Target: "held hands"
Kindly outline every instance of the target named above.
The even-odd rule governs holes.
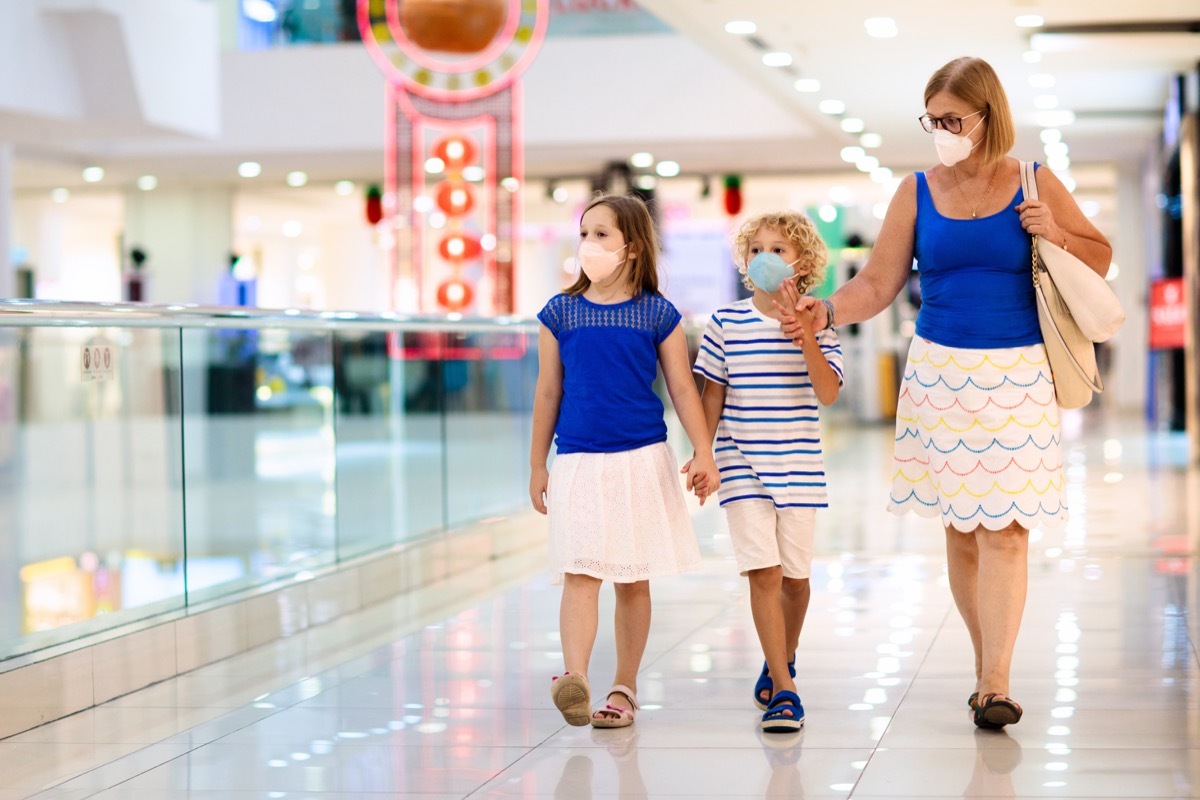
[[[701,505],[703,505],[707,497],[715,493],[720,484],[720,477],[712,453],[695,456],[683,465],[680,472],[687,475],[686,488],[694,492],[699,499]]]
[[[774,301],[780,317],[780,326],[783,333],[797,345],[803,347],[807,340],[813,340],[816,332],[823,329],[827,323],[825,306],[812,296],[800,296],[796,288],[787,281],[781,289],[785,302]]]
[[[532,468],[529,489],[530,499],[535,510],[543,515],[547,514],[546,499],[548,495],[548,485],[549,475],[546,466]]]

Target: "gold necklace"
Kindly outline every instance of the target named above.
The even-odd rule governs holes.
[[[998,170],[999,162],[997,162],[985,192],[978,203],[971,209],[971,218],[977,218],[977,212],[989,196]],[[971,206],[962,188],[957,175],[956,167],[952,166],[951,168],[959,193],[967,207]]]

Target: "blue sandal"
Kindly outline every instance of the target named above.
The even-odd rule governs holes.
[[[804,726],[805,713],[801,702],[796,693],[784,690],[776,693],[762,718],[761,729],[764,733],[790,733],[798,731]]]
[[[761,674],[755,685],[754,694],[754,701],[755,705],[759,710],[766,711],[769,704],[761,699],[764,691],[770,699],[774,694],[774,689],[773,682],[770,676],[767,663],[764,661]],[[791,677],[795,678],[796,673],[795,666],[795,654],[788,664],[788,670]]]

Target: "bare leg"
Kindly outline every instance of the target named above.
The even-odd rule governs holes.
[[[752,613],[755,625],[775,691],[795,691],[795,686],[787,667],[791,651],[787,649],[786,619],[782,601],[782,566],[774,566],[748,572]]]
[[[811,595],[810,579],[806,578],[800,579],[783,577],[781,599],[785,625],[785,652],[790,659],[797,650],[799,637],[806,617]]]
[[[964,533],[950,527],[945,528],[949,584],[957,607],[967,627],[973,645],[975,660],[976,688],[978,692],[982,666],[982,640],[979,617],[978,600],[978,586],[979,554],[977,542],[977,533]]]
[[[1028,576],[1028,530],[1014,523],[1001,531],[977,531],[978,551],[978,615],[982,644],[982,667],[979,690],[981,698],[993,692],[1008,696],[1013,653],[1026,599]]]
[[[598,622],[598,597],[601,581],[590,576],[567,573],[564,577],[564,586],[560,606],[560,636],[563,649],[565,671],[587,676],[589,663],[597,632]]]
[[[617,665],[614,683],[627,686],[636,693],[637,689],[637,679],[648,638],[651,620],[651,597],[648,580],[631,583],[614,583],[616,598],[614,620],[617,660]],[[619,693],[609,696],[608,703],[629,708],[629,700]]]

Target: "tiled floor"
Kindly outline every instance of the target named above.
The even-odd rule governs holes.
[[[163,800],[214,798],[473,798],[906,798],[967,797],[1200,798],[1200,685],[1197,546],[1200,539],[1200,471],[1186,467],[1181,437],[1148,434],[1138,420],[1072,414],[1066,456],[1075,517],[1065,530],[1032,534],[1029,599],[1015,659],[1014,695],[1027,711],[1021,723],[1003,732],[976,731],[964,702],[974,683],[969,642],[946,587],[941,531],[936,521],[889,517],[882,511],[890,467],[890,429],[828,426],[833,507],[821,517],[813,600],[798,659],[798,684],[809,716],[804,733],[763,736],[749,698],[761,660],[750,619],[746,586],[731,567],[720,511],[708,505],[694,517],[707,555],[703,572],[655,582],[655,620],[640,682],[641,711],[635,728],[609,731],[567,727],[548,699],[549,676],[561,670],[557,631],[558,591],[543,574],[540,555],[468,576],[426,594],[421,604],[403,598],[0,742],[0,800],[31,797]],[[612,676],[612,634],[603,624],[590,676],[598,689]],[[603,621],[610,619],[611,591],[605,591]]]

